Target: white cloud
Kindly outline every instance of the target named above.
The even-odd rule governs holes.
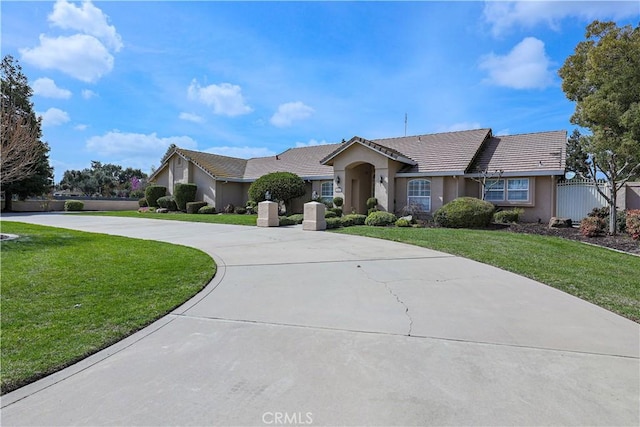
[[[247,159],[249,158],[264,157],[275,156],[276,153],[269,149],[265,147],[238,147],[221,146],[217,147],[212,147],[205,150],[205,152],[227,156],[231,157]]]
[[[530,29],[541,23],[546,25],[555,30],[559,29],[561,20],[567,18],[579,19],[586,23],[595,19],[604,20],[610,19],[617,20],[625,18],[638,16],[638,1],[514,1],[507,2],[501,1],[486,1],[484,8],[483,15],[486,22],[491,25],[491,31],[494,36],[499,36],[514,27],[522,27],[526,29]]]
[[[325,140],[319,141],[315,139],[311,139],[307,142],[297,142],[295,143],[295,147],[299,148],[300,147],[304,147],[322,145],[331,144]]]
[[[81,93],[82,97],[87,100],[92,98],[98,96],[97,93],[93,92],[93,91],[88,89],[84,89]]]
[[[51,98],[68,99],[72,96],[71,90],[63,89],[58,87],[52,79],[48,78],[40,78],[33,81],[32,87],[34,95]]]
[[[87,129],[88,125],[84,124],[79,124],[75,126],[74,129],[79,131],[83,131]]]
[[[67,112],[64,111],[57,108],[49,108],[48,110],[42,113],[36,113],[42,117],[42,123],[43,127],[59,126],[70,121],[70,118]]]
[[[544,42],[532,37],[527,37],[518,44],[506,55],[497,55],[493,53],[484,56],[480,62],[479,68],[487,71],[489,75],[487,82],[495,85],[519,89],[545,88],[553,83],[553,74],[549,69],[551,62],[545,52]]]
[[[181,112],[179,116],[180,120],[190,121],[196,123],[201,123],[205,120],[200,116],[195,114],[183,112]]]
[[[104,156],[121,155],[136,155],[143,156],[147,158],[157,156],[158,160],[166,150],[171,143],[175,144],[180,147],[193,149],[197,147],[197,143],[191,138],[186,136],[168,137],[164,138],[158,137],[156,133],[152,133],[147,135],[135,133],[125,133],[118,131],[112,131],[102,136],[94,136],[88,139],[86,143],[87,150]]]
[[[122,41],[114,26],[108,24],[108,18],[101,10],[96,7],[89,1],[83,2],[81,8],[64,0],[58,0],[55,4],[52,13],[47,17],[53,26],[63,29],[68,29],[80,31],[86,34],[91,35],[103,41],[112,49],[116,52],[122,48]]]
[[[80,34],[53,38],[40,34],[40,45],[36,47],[20,49],[23,61],[40,68],[47,69],[56,69],[85,82],[93,82],[112,70],[114,61],[113,57],[99,40],[92,36]]]
[[[277,127],[287,127],[292,125],[294,121],[303,120],[309,117],[314,113],[314,109],[299,101],[295,102],[292,102],[281,104],[275,114],[271,117],[270,122],[273,125]]]
[[[227,83],[222,83],[218,85],[213,84],[203,87],[194,79],[189,86],[187,92],[189,99],[200,102],[210,107],[213,107],[214,114],[230,116],[231,117],[250,113],[254,110],[246,104],[241,92],[241,87]]]
[[[460,123],[455,123],[447,126],[443,126],[438,128],[437,132],[452,132],[470,130],[478,129],[483,128],[479,122],[458,122]]]

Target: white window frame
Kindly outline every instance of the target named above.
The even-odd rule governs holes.
[[[530,178],[511,178],[503,179],[490,179],[485,182],[484,191],[484,200],[491,202],[529,203],[531,200],[531,187]],[[511,184],[519,181],[525,183],[526,183],[526,188],[510,188]],[[526,192],[526,198],[516,198],[515,193]],[[495,196],[489,197],[490,194],[494,194]]]
[[[333,182],[331,181],[325,181],[321,183],[320,188],[320,199],[324,201],[332,201],[334,196]],[[330,188],[330,195],[328,191],[326,193],[325,190],[326,188]]]
[[[413,179],[408,181],[407,186],[407,205],[410,206],[414,205],[421,206],[425,212],[431,212],[431,189],[430,187],[431,181],[426,179]],[[411,187],[416,185],[419,186],[417,189]],[[424,183],[421,189],[420,183]]]

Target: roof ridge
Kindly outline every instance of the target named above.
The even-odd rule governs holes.
[[[383,138],[377,138],[370,141],[387,140],[399,139],[410,138],[415,138],[423,136],[443,135],[455,133],[461,133],[477,131],[482,130],[492,130],[488,127],[483,127],[479,128],[465,130],[453,131],[441,132],[437,132],[421,134],[403,136]]]
[[[184,151],[201,154],[216,156],[231,159],[243,161],[247,161],[249,159],[245,159],[237,157],[229,156],[224,155],[215,153],[211,153],[204,151],[203,151],[184,149],[177,147],[176,150]]]
[[[551,133],[562,132],[567,133],[567,131],[565,130],[559,129],[557,130],[544,131],[534,132],[529,132],[513,134],[503,135],[493,135],[493,137],[499,137],[516,136],[531,135],[538,134]]]

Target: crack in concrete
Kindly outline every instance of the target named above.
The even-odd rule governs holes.
[[[357,265],[368,279],[374,282],[382,284],[390,295],[391,295],[395,298],[397,302],[403,306],[405,310],[405,314],[409,321],[409,329],[406,336],[411,336],[413,325],[413,320],[410,314],[408,305],[401,300],[398,294],[396,294],[386,281],[378,280],[374,278],[367,272],[364,269],[361,265]]]

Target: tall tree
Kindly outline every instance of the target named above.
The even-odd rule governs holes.
[[[26,77],[22,72],[21,66],[17,63],[11,55],[3,57],[0,67],[1,83],[1,111],[2,117],[1,156],[2,178],[0,186],[5,195],[6,204],[5,209],[10,211],[13,194],[22,199],[31,196],[40,195],[48,191],[52,185],[53,171],[49,163],[49,146],[40,140],[41,136],[41,119],[37,117],[30,99],[33,93]]]
[[[567,142],[566,171],[574,172],[583,177],[588,176],[589,169],[588,164],[589,156],[584,150],[585,145],[589,142],[585,140],[590,137],[587,136],[583,136],[578,129],[574,129]]]
[[[132,180],[135,179],[138,187],[140,186],[140,180],[145,180],[148,176],[139,169],[134,169],[130,167],[123,169],[122,166],[108,163],[103,165],[100,161],[91,161],[91,167],[80,170],[66,170],[59,184],[59,188],[66,190],[81,190],[85,195],[90,196],[98,194],[107,197],[128,194],[132,187]]]
[[[570,122],[592,131],[590,136],[576,138],[580,149],[588,156],[583,165],[587,172],[578,170],[584,178],[597,182],[596,173],[605,174],[611,188],[609,195],[596,186],[608,203],[610,210],[610,234],[616,234],[616,206],[618,193],[627,181],[640,175],[640,27],[618,27],[615,23],[594,21],[586,28],[586,39],[577,45],[573,55],[569,56],[558,72],[563,81],[562,88],[568,99],[576,102],[576,108]]]

